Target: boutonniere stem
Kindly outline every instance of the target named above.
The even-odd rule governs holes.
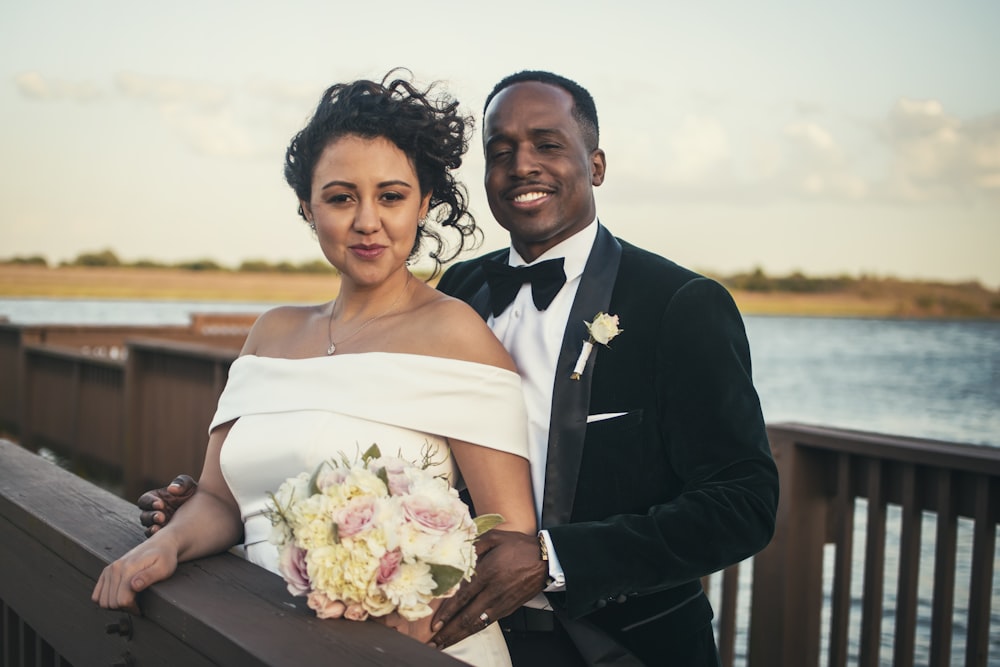
[[[584,342],[580,353],[571,376],[571,380],[579,380],[585,368],[587,362],[595,344],[599,344],[609,347],[609,342],[624,330],[618,327],[619,321],[618,316],[605,313],[598,313],[592,322],[584,322],[589,334],[589,339]]]

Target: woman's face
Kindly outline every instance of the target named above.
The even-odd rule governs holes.
[[[417,175],[409,158],[390,140],[380,137],[370,139],[348,134],[326,146],[317,162],[313,173],[310,202],[301,202],[308,219],[313,222],[324,255],[343,276],[361,286],[373,286],[381,283],[404,266],[414,246],[418,221],[427,214],[430,195],[421,196]]]

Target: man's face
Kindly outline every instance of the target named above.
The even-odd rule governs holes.
[[[573,97],[560,87],[538,82],[521,82],[504,89],[490,103],[484,117],[485,186],[491,211],[501,226],[510,233],[513,246],[526,261],[532,261],[549,249],[587,226],[596,216],[593,189],[604,181],[605,157],[600,149],[588,150],[580,125],[572,115]]]

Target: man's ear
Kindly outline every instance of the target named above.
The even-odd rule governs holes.
[[[594,150],[591,154],[592,186],[600,186],[604,181],[606,169],[606,157],[604,151],[598,148]]]

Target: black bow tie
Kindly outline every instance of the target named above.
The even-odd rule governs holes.
[[[527,282],[531,282],[533,302],[538,310],[546,310],[567,279],[563,270],[564,258],[558,258],[531,265],[515,267],[496,261],[486,261],[482,265],[490,291],[490,304],[494,316],[498,316],[511,304],[523,284]]]

